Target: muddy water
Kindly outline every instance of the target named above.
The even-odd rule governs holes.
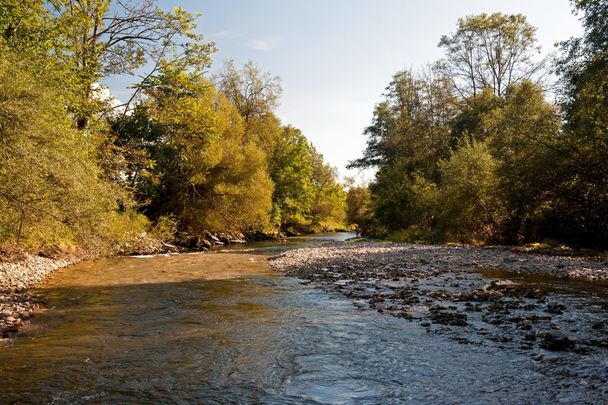
[[[0,403],[26,402],[47,403],[147,403],[152,402],[211,403],[554,403],[558,401],[573,402],[584,400],[585,388],[572,387],[566,393],[553,390],[555,382],[538,372],[530,356],[483,346],[460,346],[442,336],[430,334],[416,324],[370,311],[358,311],[351,302],[338,295],[302,285],[299,280],[272,274],[263,256],[245,253],[215,253],[143,258],[120,258],[80,264],[57,273],[38,290],[48,299],[50,309],[36,316],[31,324],[9,347],[0,349]]]

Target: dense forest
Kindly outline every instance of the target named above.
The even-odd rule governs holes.
[[[486,243],[518,243],[548,239],[589,246],[608,247],[608,3],[600,0],[576,0],[572,2],[583,23],[584,36],[561,42],[559,56],[541,58],[534,30],[523,15],[483,14],[460,18],[455,31],[437,39],[445,57],[427,67],[395,73],[365,132],[369,143],[361,158],[351,161],[351,168],[376,168],[375,180],[367,186],[340,183],[336,170],[326,163],[300,130],[279,120],[275,113],[281,94],[280,79],[260,70],[252,61],[240,67],[230,60],[214,75],[210,71],[215,45],[196,32],[197,16],[179,8],[162,11],[153,0],[3,0],[0,6],[0,244],[36,250],[81,249],[94,254],[108,253],[146,237],[189,245],[210,230],[256,237],[340,229],[354,223],[378,236],[407,241]],[[99,83],[116,75],[131,77],[132,97],[119,105]]]
[[[376,178],[368,187],[352,187],[347,195],[349,220],[370,226],[374,234],[397,240],[440,242],[517,243],[546,240],[561,241],[577,245],[608,247],[608,2],[600,0],[576,0],[572,3],[583,24],[584,36],[560,43],[558,56],[541,58],[534,30],[523,15],[484,14],[460,18],[455,31],[441,38],[438,46],[444,50],[444,57],[436,63],[418,70],[404,70],[394,75],[381,102],[376,105],[372,122],[365,131],[369,143],[362,157],[349,163],[352,168],[377,168]]]
[[[146,237],[191,244],[206,231],[232,232],[253,237],[336,229],[345,223],[345,192],[335,172],[298,129],[280,122],[274,111],[281,93],[280,79],[260,71],[252,61],[239,68],[229,60],[219,74],[209,74],[214,45],[195,32],[197,16],[178,8],[164,12],[153,1],[107,0],[3,0],[0,9],[0,244],[39,250],[79,248],[95,254],[110,253],[122,245],[131,245]],[[134,81],[132,98],[120,106],[99,83],[113,75],[128,75]]]

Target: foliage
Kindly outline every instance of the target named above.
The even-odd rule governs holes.
[[[323,157],[311,145],[309,152],[313,170],[312,177],[312,182],[313,196],[310,211],[311,231],[329,231],[343,228],[346,220],[346,194],[344,190],[343,185],[339,183],[338,178],[337,170],[324,162]]]
[[[566,123],[558,144],[562,157],[558,166],[562,173],[561,180],[556,187],[558,191],[555,207],[551,214],[555,225],[552,231],[557,237],[587,244],[604,245],[608,244],[608,25],[608,5],[605,1],[593,0],[575,0],[573,4],[583,23],[584,33],[582,37],[572,39],[562,44],[563,56],[558,65],[558,70],[561,74],[563,88],[561,106],[565,113]]]
[[[355,186],[351,184],[348,189],[346,196],[346,204],[347,208],[346,212],[347,222],[350,226],[354,224],[360,227],[363,227],[371,225],[372,219],[371,194],[368,186]]]
[[[279,77],[261,71],[253,62],[249,61],[240,69],[236,67],[234,61],[228,60],[225,64],[223,69],[216,79],[218,89],[231,101],[243,119],[245,130],[245,135],[247,142],[253,143],[260,147],[268,157],[272,154],[275,144],[281,135],[281,125],[273,112],[277,105],[282,91]]]
[[[379,167],[375,180],[370,186],[373,210],[379,225],[391,231],[417,225],[428,230],[435,221],[435,197],[439,173],[438,160],[449,155],[450,129],[449,123],[453,120],[454,110],[453,96],[449,82],[440,76],[434,76],[430,73],[417,75],[410,71],[404,71],[396,74],[387,89],[384,101],[377,105],[372,124],[365,130],[368,137],[368,145],[363,157],[351,163],[350,167]]]
[[[532,80],[543,72],[544,61],[535,61],[534,54],[540,51],[536,46],[535,29],[527,21],[526,17],[520,14],[505,15],[501,13],[487,14],[482,14],[469,16],[459,19],[456,32],[442,37],[439,46],[446,50],[446,58],[440,62],[441,68],[452,78],[454,85],[460,96],[467,98],[475,95],[489,87],[496,96],[503,96],[512,84],[526,80]]]
[[[44,245],[75,245],[99,254],[149,235],[166,240],[181,235],[201,235],[207,230],[275,233],[279,227],[295,226],[306,231],[342,226],[344,215],[344,192],[334,172],[295,127],[283,127],[274,113],[281,91],[279,79],[259,70],[252,61],[239,68],[229,61],[217,79],[206,76],[214,46],[195,31],[197,16],[178,8],[164,12],[154,1],[76,0],[5,0],[0,6],[0,243],[11,242],[34,248]],[[115,75],[140,75],[131,98],[120,107],[101,97],[99,81]]]
[[[85,128],[98,107],[92,103],[94,84],[104,77],[117,74],[132,74],[147,64],[153,66],[137,86],[136,94],[154,80],[161,68],[171,65],[181,68],[188,66],[201,70],[209,65],[213,44],[204,42],[202,36],[194,32],[196,16],[177,7],[168,12],[158,8],[153,0],[134,1],[93,0],[84,2],[76,0],[52,0],[48,2],[56,24],[63,46],[55,49],[57,56],[71,71],[70,80],[75,93],[71,106],[77,120],[79,130]]]
[[[101,252],[106,251],[116,242],[127,237],[122,230],[128,223],[132,233],[143,232],[147,221],[132,212],[128,204],[128,196],[115,187],[99,178],[99,170],[95,163],[94,155],[95,145],[92,139],[82,138],[71,126],[70,118],[58,100],[62,100],[61,96],[39,81],[17,59],[9,58],[6,53],[0,60],[0,242],[11,242],[36,249],[44,245],[71,246],[76,244],[87,247],[88,251]],[[118,212],[119,201],[123,208]]]
[[[159,86],[145,90],[148,98],[126,122],[118,128],[118,139],[121,144],[134,144],[140,155],[146,157],[142,162],[131,160],[126,175],[136,189],[136,194],[142,204],[146,204],[145,211],[150,217],[155,218],[165,215],[175,215],[181,229],[196,233],[206,229],[241,230],[250,228],[261,229],[266,228],[270,209],[272,186],[266,172],[264,155],[256,146],[245,142],[242,119],[232,104],[221,94],[216,91],[211,83],[187,73],[169,70],[160,78]]]
[[[440,226],[445,235],[446,239],[460,241],[477,240],[488,241],[497,240],[501,218],[504,214],[498,192],[496,171],[497,163],[486,144],[473,140],[454,152],[450,158],[441,162],[442,186],[439,193],[439,201],[441,213]]]
[[[279,223],[281,228],[286,229],[290,227],[299,227],[308,223],[308,216],[314,196],[314,191],[312,187],[313,169],[309,154],[309,147],[308,142],[301,131],[291,126],[287,126],[282,130],[282,135],[275,147],[270,162],[270,174],[275,187],[273,195],[273,219]]]
[[[440,44],[447,54],[429,74],[398,73],[393,77],[382,102],[375,107],[372,123],[365,132],[369,139],[363,157],[350,163],[352,167],[376,167],[378,171],[370,188],[375,230],[397,240],[519,243],[548,237],[588,245],[605,245],[608,241],[608,119],[607,4],[596,0],[578,0],[573,2],[582,19],[585,30],[583,37],[562,43],[564,54],[558,66],[562,79],[563,92],[558,107],[547,101],[539,82],[546,72],[543,61],[536,61],[535,31],[522,15],[484,14],[459,19],[457,32],[442,38]]]

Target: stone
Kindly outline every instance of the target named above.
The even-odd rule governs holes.
[[[174,245],[166,242],[162,242],[162,249],[167,252],[174,253],[178,252],[178,248]]]
[[[546,312],[554,314],[563,314],[563,310],[566,308],[564,304],[558,303],[548,303],[547,305]]]
[[[467,326],[467,318],[466,314],[454,312],[435,311],[431,313],[431,322],[436,323],[447,325],[458,326]]]
[[[573,342],[561,331],[552,329],[539,333],[539,335],[542,339],[541,343],[541,347],[553,351],[561,351],[569,349],[573,346]]]

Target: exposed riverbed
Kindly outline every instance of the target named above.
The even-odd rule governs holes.
[[[606,400],[607,349],[593,346],[587,354],[570,350],[555,352],[540,347],[536,340],[531,349],[521,349],[519,339],[501,343],[477,334],[482,311],[467,319],[468,326],[441,324],[421,325],[427,320],[387,316],[390,298],[370,304],[372,297],[389,290],[379,283],[368,298],[348,296],[347,291],[332,287],[338,279],[309,281],[272,272],[265,257],[287,248],[260,246],[267,250],[110,259],[81,263],[55,273],[36,290],[48,303],[49,309],[36,316],[7,347],[0,348],[0,402],[34,402],[79,403],[97,402],[318,403],[601,403]],[[576,314],[605,321],[608,299],[595,284],[583,284],[568,292],[555,288],[545,294],[546,303],[556,300],[568,306],[564,314],[577,307]],[[504,280],[506,275],[472,273],[480,285]],[[461,344],[459,336],[478,343]],[[442,293],[455,294],[448,284]],[[531,280],[515,280],[519,283],[535,283]]]

